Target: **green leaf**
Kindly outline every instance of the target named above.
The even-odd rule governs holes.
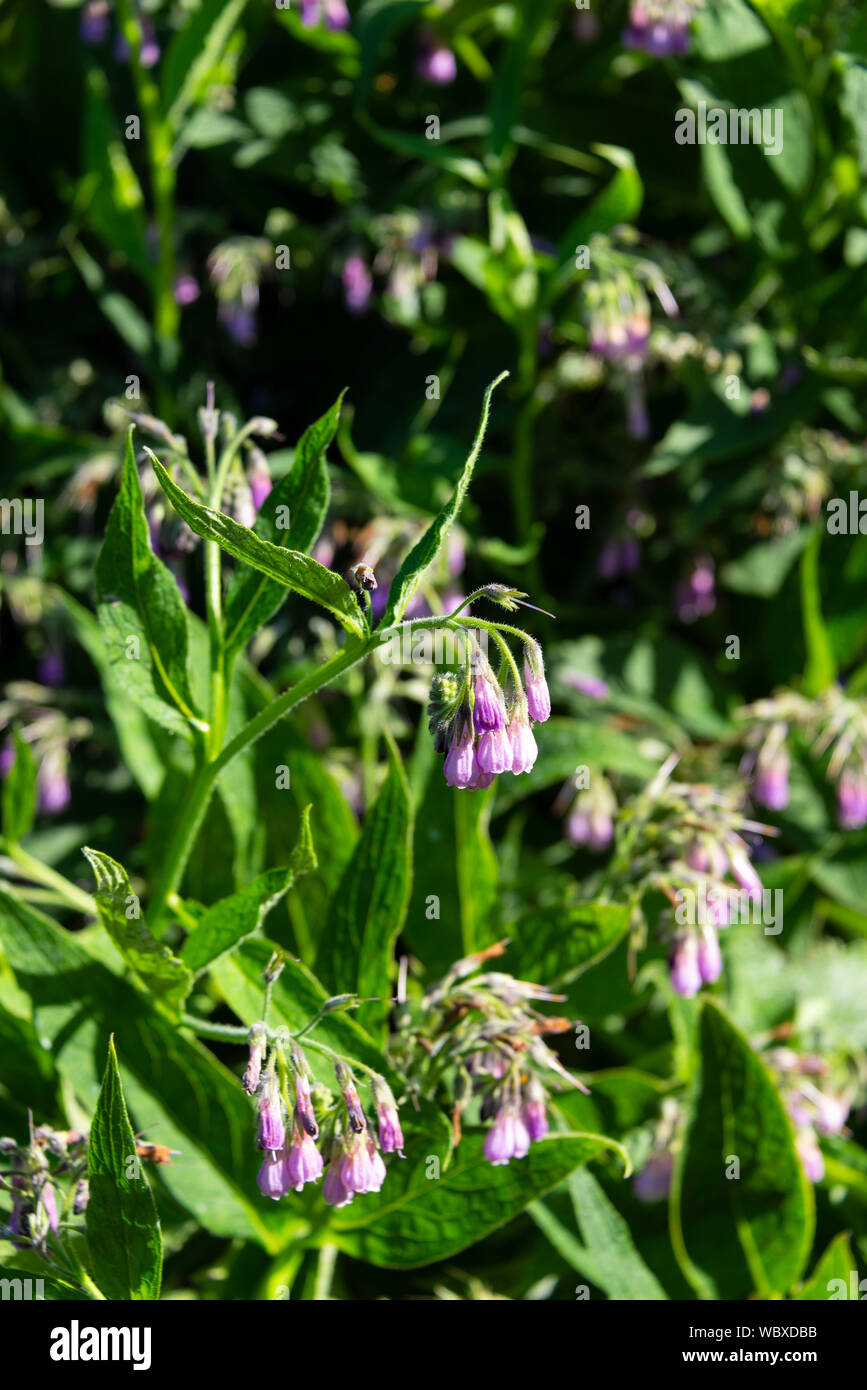
[[[97,883],[96,900],[100,921],[138,981],[171,1016],[180,1017],[184,1002],[192,986],[192,974],[185,964],[175,957],[169,948],[155,939],[139,916],[141,910],[137,895],[133,894],[127,873],[122,866],[105,854],[86,847],[82,850],[92,869]]]
[[[474,441],[453,494],[425,533],[405,558],[390,588],[387,606],[379,627],[385,629],[401,619],[423,576],[436,559],[461,508],[481,449],[488,421],[491,397],[497,386],[509,375],[504,371],[488,385],[484,395],[481,416]]]
[[[484,167],[478,160],[451,150],[446,141],[432,141],[422,136],[416,136],[399,131],[391,131],[377,124],[368,117],[363,117],[362,123],[378,141],[386,147],[416,160],[422,160],[463,180],[477,188],[486,189],[489,184],[488,175]]]
[[[36,802],[36,766],[30,747],[16,730],[13,736],[14,760],[4,780],[2,790],[2,834],[10,844],[16,844],[28,833],[34,821]]]
[[[115,1300],[154,1300],[159,1298],[162,1264],[162,1240],[155,1203],[136,1152],[136,1141],[128,1118],[113,1039],[109,1041],[108,1059],[90,1131],[88,1154],[89,1196],[87,1210],[87,1238],[95,1281],[107,1298]]]
[[[498,870],[496,855],[489,834],[490,814],[496,791],[493,786],[468,796],[464,791],[452,788],[450,792],[453,799],[455,839],[454,848],[464,954],[468,955],[495,941],[499,934],[497,928],[499,903],[497,890]],[[436,766],[432,775],[441,776],[441,768]]]
[[[440,1176],[431,1176],[438,1146],[423,1136],[407,1145],[406,1161],[392,1164],[382,1191],[335,1213],[329,1233],[339,1248],[354,1257],[388,1268],[414,1268],[455,1255],[519,1214],[531,1202],[553,1188],[577,1168],[603,1152],[612,1142],[600,1135],[556,1134],[532,1145],[526,1159],[494,1167],[482,1156],[483,1134],[466,1133],[450,1164],[442,1167]]]
[[[197,11],[170,43],[161,67],[162,103],[169,125],[177,131],[187,108],[201,96],[246,5],[246,0],[204,0]]]
[[[297,877],[316,868],[317,862],[310,831],[310,805],[303,810],[298,841],[288,867],[270,870],[260,876],[244,890],[211,906],[201,919],[182,949],[181,958],[188,970],[198,973],[212,965],[217,959],[231,951],[246,937],[257,931],[266,916],[293,885]]]
[[[278,1250],[298,1221],[293,1214],[261,1199],[255,1182],[259,1161],[253,1140],[255,1115],[238,1082],[243,1054],[239,1048],[239,1074],[230,1073],[205,1047],[181,1032],[155,1009],[150,999],[106,965],[109,943],[89,949],[81,939],[0,889],[0,942],[18,984],[32,998],[34,1022],[40,1038],[49,1042],[58,1071],[89,1111],[95,1105],[100,1085],[100,1061],[112,1032],[123,1060],[125,1099],[139,1126],[145,1126],[157,1141],[180,1151],[180,1158],[160,1168],[160,1180],[205,1230],[219,1236],[251,1238]],[[261,1011],[261,969],[258,1001],[246,1018],[257,1018]]]
[[[792,1127],[777,1089],[760,1059],[715,1003],[705,999],[701,1013],[700,1061],[683,1146],[677,1157],[672,1194],[672,1239],[680,1265],[700,1296],[726,1300],[746,1297],[753,1291],[765,1296],[786,1291],[799,1279],[810,1251],[814,1222],[813,1194],[795,1151]],[[736,1158],[740,1176],[726,1176]]]
[[[151,455],[154,470],[166,494],[179,514],[196,533],[218,544],[229,553],[271,579],[320,605],[330,612],[351,635],[362,638],[366,635],[366,624],[353,592],[342,577],[301,552],[276,546],[230,518],[197,502],[176,485],[155,456]]]
[[[595,197],[589,206],[570,223],[559,244],[559,256],[563,264],[551,274],[546,285],[544,297],[546,304],[550,304],[573,281],[576,247],[588,245],[594,235],[607,232],[619,224],[633,222],[640,211],[643,199],[644,188],[631,151],[617,146],[593,145],[593,153],[609,161],[615,168],[616,172],[604,189]]]
[[[100,68],[91,68],[87,75],[83,132],[83,158],[86,172],[78,187],[76,210],[111,251],[125,258],[147,283],[152,277],[152,267],[147,254],[145,204],[139,180],[129,159],[125,142],[120,136],[110,104],[108,82],[105,74]]]
[[[188,631],[186,610],[173,574],[153,555],[132,440],[132,426],[128,434],[120,491],[111,512],[96,567],[100,622],[107,645],[110,664],[119,686],[138,703],[148,716],[172,731],[191,737],[190,724],[205,728],[192,699],[187,672]]]
[[[594,1282],[600,1283],[610,1298],[618,1300],[665,1300],[668,1296],[635,1247],[628,1225],[591,1173],[580,1169],[570,1175],[568,1183],[575,1213],[583,1239],[595,1265]]]
[[[626,904],[588,903],[571,906],[539,908],[524,915],[510,931],[514,941],[510,950],[511,968],[515,974],[558,986],[569,983],[585,970],[608,954],[624,936],[628,928],[631,908]]]
[[[803,692],[810,697],[816,695],[835,682],[837,671],[831,640],[822,616],[819,556],[823,531],[816,526],[802,556],[800,569],[802,616],[807,659],[803,680]]]
[[[317,973],[335,992],[354,991],[363,997],[386,998],[390,995],[393,945],[404,921],[410,893],[413,824],[409,792],[397,749],[387,737],[389,764],[385,781],[365,821],[361,835],[330,904],[317,955]],[[383,1018],[385,1008],[374,1011]]]
[[[139,706],[128,699],[116,677],[98,621],[93,614],[61,589],[58,593],[58,601],[70,619],[77,639],[95,666],[102,685],[105,706],[114,726],[124,763],[148,799],[152,800],[158,792],[164,777],[165,769],[152,736],[153,730]]]
[[[330,488],[325,453],[336,434],[343,397],[343,392],[329,411],[305,431],[298,445],[291,470],[270,492],[259,511],[253,529],[254,535],[277,546],[292,546],[293,550],[308,553],[318,538],[329,506]],[[285,584],[270,579],[257,571],[239,569],[233,574],[228,586],[225,609],[226,646],[231,653],[241,648],[277,610],[286,596]],[[289,527],[277,526],[283,515],[288,516]]]
[[[833,1239],[820,1258],[810,1275],[793,1295],[794,1299],[806,1301],[848,1300],[852,1295],[851,1273],[855,1272],[854,1297],[860,1301],[861,1297],[856,1260],[851,1248],[848,1232],[842,1232]]]
[[[800,527],[790,534],[761,542],[752,546],[737,558],[726,563],[720,571],[720,581],[729,589],[735,592],[766,598],[774,597],[780,590],[793,565],[810,539],[811,532],[809,527]]]

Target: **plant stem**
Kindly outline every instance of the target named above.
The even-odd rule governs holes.
[[[349,642],[321,666],[291,687],[256,714],[221,751],[217,757],[201,763],[189,786],[149,904],[148,919],[151,931],[157,934],[165,914],[168,899],[177,889],[197,831],[203,818],[216,782],[232,761],[262,736],[294,707],[323,688],[341,674],[364,659],[393,635],[402,631],[449,625],[448,621],[438,616],[415,620],[373,634],[364,642]]]
[[[324,1243],[320,1249],[318,1257],[313,1295],[313,1301],[329,1301],[331,1297],[330,1291],[338,1253],[337,1247],[331,1243]]]
[[[67,905],[91,917],[97,917],[95,899],[57,872],[34,857],[17,844],[4,844],[4,853],[21,868],[26,877],[55,891]]]
[[[183,1014],[181,1018],[181,1024],[190,1028],[197,1033],[203,1036],[226,1041],[233,1041],[244,1042],[249,1036],[249,1027],[242,1025],[230,1025],[216,1024],[189,1014]]]

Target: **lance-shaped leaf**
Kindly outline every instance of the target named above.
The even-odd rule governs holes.
[[[396,747],[388,738],[389,765],[385,781],[365,821],[362,833],[331,901],[317,956],[317,974],[334,990],[355,990],[364,997],[384,998],[389,996],[393,945],[403,923],[410,893],[412,841],[412,815],[408,786]]]
[[[218,544],[229,553],[271,579],[313,601],[332,613],[350,635],[361,638],[366,635],[367,627],[353,591],[342,577],[301,552],[276,546],[230,518],[197,502],[175,484],[163,466],[151,455],[154,470],[166,494],[178,513],[197,534]]]
[[[186,610],[173,574],[153,555],[132,440],[132,426],[128,434],[120,491],[111,512],[96,567],[100,624],[106,641],[111,667],[120,687],[153,719],[174,732],[191,736],[190,724],[205,728],[189,689],[187,666],[188,634]]]
[[[273,544],[308,553],[318,538],[329,506],[330,490],[325,454],[336,433],[343,398],[342,394],[327,413],[307,429],[299,442],[291,470],[271,491],[261,506],[252,529],[255,535]],[[225,609],[225,641],[230,652],[240,649],[276,611],[286,596],[285,585],[268,578],[258,570],[238,569],[232,576],[228,586]]]
[[[786,1292],[801,1276],[811,1245],[814,1222],[814,1197],[795,1150],[792,1128],[779,1093],[761,1060],[716,1004],[706,999],[702,1006],[699,1067],[684,1142],[676,1162],[672,1196],[672,1231],[674,1248],[686,1276],[702,1296],[720,1299],[742,1298],[756,1291],[764,1296]]]
[[[177,131],[185,113],[206,88],[235,27],[242,16],[247,0],[204,0],[194,14],[190,15],[169,46],[162,66],[162,104],[169,125]]]
[[[852,1251],[848,1233],[843,1231],[831,1241],[809,1276],[793,1295],[796,1300],[813,1301],[836,1301],[854,1299],[861,1301],[861,1284],[857,1272],[858,1266]]]
[[[310,807],[303,810],[298,841],[287,867],[267,871],[240,892],[211,906],[205,913],[182,949],[181,958],[188,969],[198,973],[235,948],[239,943],[258,929],[267,914],[283,897],[298,877],[316,868],[317,862],[310,832]]]
[[[447,1167],[442,1161],[441,1143],[421,1135],[407,1144],[405,1162],[391,1162],[382,1191],[335,1213],[328,1233],[342,1251],[376,1265],[394,1268],[412,1268],[453,1256],[511,1219],[585,1163],[616,1144],[602,1136],[589,1134],[558,1134],[533,1144],[525,1159],[493,1167],[482,1155],[483,1135],[469,1132],[464,1137]]]
[[[484,395],[481,416],[474,441],[453,494],[424,534],[407,555],[390,587],[388,603],[379,628],[385,629],[401,619],[426,572],[436,559],[457,516],[463,503],[483,441],[488,422],[491,398],[494,390],[509,374],[504,371],[488,385]]]
[[[136,1143],[125,1103],[113,1037],[109,1043],[107,1064],[91,1126],[88,1151],[89,1196],[87,1210],[87,1237],[95,1281],[107,1298],[115,1300],[159,1299],[162,1262],[162,1239],[155,1203],[136,1151]]]
[[[156,940],[140,917],[140,907],[137,895],[133,894],[126,871],[106,854],[84,847],[83,852],[92,868],[97,883],[96,900],[100,920],[126,963],[139,981],[170,1015],[179,1017],[185,1000],[192,986],[192,975],[187,966],[174,956],[169,947]]]
[[[16,844],[29,832],[34,820],[36,800],[36,766],[30,747],[16,730],[13,737],[14,760],[2,784],[2,834],[10,844]]]

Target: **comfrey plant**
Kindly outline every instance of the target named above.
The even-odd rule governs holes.
[[[503,657],[496,675],[476,637],[471,634],[470,658],[457,674],[451,672],[434,676],[428,713],[436,750],[445,754],[444,775],[449,785],[462,789],[482,789],[491,785],[496,775],[510,771],[516,775],[532,770],[538,752],[530,721],[541,723],[550,717],[551,705],[541,649],[537,642],[519,630],[499,624],[484,623],[481,630],[492,635]],[[503,586],[491,585],[475,593],[472,598],[488,597],[512,610],[523,596]],[[518,638],[524,646],[523,682],[511,650],[502,634],[506,633]]]
[[[0,1227],[0,1235],[21,1251],[31,1249],[52,1262],[62,1259],[64,1233],[78,1225],[73,1219],[85,1211],[88,1197],[87,1166],[87,1136],[76,1130],[62,1131],[46,1126],[34,1127],[31,1117],[29,1143],[21,1146],[14,1138],[0,1138],[0,1189],[12,1193],[12,1208],[6,1228]]]
[[[630,7],[628,25],[622,36],[624,48],[644,51],[653,57],[664,58],[688,54],[690,42],[690,24],[696,10],[701,8],[701,0],[634,0]]]
[[[857,830],[867,825],[867,701],[860,697],[847,696],[837,685],[831,685],[814,700],[809,700],[796,692],[783,691],[741,709],[738,714],[745,727],[743,739],[746,749],[741,767],[742,772],[751,778],[754,799],[773,810],[784,810],[788,804],[792,738],[797,737],[811,744],[814,757],[829,754],[825,773],[835,787],[837,822],[841,830]]]
[[[276,485],[267,489],[259,446],[245,475],[239,462],[254,439],[274,437],[277,423],[257,416],[242,425],[215,406],[212,390],[199,416],[204,446],[204,470],[196,467],[185,440],[153,421],[162,459],[146,448],[154,474],[174,512],[190,531],[203,539],[209,656],[208,706],[202,709],[189,677],[187,618],[178,584],[153,550],[130,430],[120,494],[109,522],[97,572],[101,621],[113,673],[119,684],[155,721],[194,744],[195,772],[179,809],[149,906],[150,923],[161,924],[176,889],[218,779],[231,762],[298,704],[396,637],[423,627],[461,633],[471,628],[489,633],[503,653],[505,692],[485,667],[477,708],[466,677],[455,698],[449,735],[480,742],[478,773],[484,779],[508,768],[532,766],[536,748],[528,721],[547,718],[550,706],[539,644],[522,631],[461,614],[473,600],[487,597],[512,611],[519,600],[516,592],[493,584],[469,596],[453,613],[401,620],[446,543],[466,494],[487,425],[491,396],[505,373],[487,388],[477,435],[452,497],[410,550],[392,581],[379,624],[373,628],[370,583],[361,584],[360,597],[344,578],[308,554],[322,526],[330,492],[324,454],[337,429],[340,401],[304,435],[298,446],[294,469]],[[292,590],[317,605],[346,635],[345,644],[263,708],[227,741],[232,672],[245,646]],[[225,509],[241,485],[253,488],[252,466],[258,468],[261,504],[246,526]],[[526,647],[523,684],[503,635],[515,636]],[[241,562],[227,584],[221,567],[226,554]],[[456,781],[467,786],[473,777],[460,772]],[[157,632],[172,636],[158,646]]]
[[[404,1142],[395,1098],[384,1076],[356,1061],[351,1063],[319,1040],[308,1036],[306,1045],[333,1061],[336,1092],[314,1081],[304,1050],[284,1025],[271,1031],[264,1020],[253,1024],[248,1031],[249,1056],[242,1083],[244,1091],[257,1101],[257,1144],[264,1153],[257,1181],[263,1196],[276,1200],[316,1182],[325,1174],[321,1192],[326,1205],[344,1208],[358,1195],[379,1191],[387,1175],[382,1154],[402,1153]],[[309,1036],[319,1020],[335,1010],[353,1007],[361,1001],[347,994],[327,1001],[301,1033]],[[370,1088],[377,1129],[376,1136],[361,1103],[353,1067],[362,1072]],[[264,974],[266,1012],[272,986],[280,974],[286,957],[274,957]]]
[[[509,942],[503,940],[458,961],[422,998],[418,1020],[410,1020],[394,1042],[412,1092],[450,1103],[455,1142],[460,1142],[463,1114],[472,1103],[480,1121],[490,1123],[483,1145],[484,1155],[495,1167],[526,1156],[532,1143],[548,1134],[547,1100],[549,1088],[565,1084],[586,1091],[543,1040],[544,1035],[571,1031],[573,1024],[567,1019],[546,1016],[533,1007],[534,1001],[559,1001],[565,998],[541,986],[500,972],[483,971],[481,966],[504,953]]]
[[[772,1048],[764,1054],[764,1059],[772,1073],[796,1132],[796,1149],[806,1177],[812,1182],[820,1182],[825,1175],[825,1163],[819,1141],[822,1136],[838,1136],[845,1132],[846,1122],[858,1088],[857,1078],[851,1067],[836,1063],[816,1053],[801,1052],[790,1046]]]
[[[752,862],[752,842],[776,830],[748,818],[743,811],[744,792],[740,787],[722,788],[703,783],[679,783],[668,780],[677,758],[671,757],[647,789],[622,810],[618,840],[609,875],[615,891],[631,900],[638,919],[637,942],[646,928],[640,905],[648,889],[661,893],[671,906],[661,917],[661,931],[669,947],[670,982],[677,993],[687,998],[718,979],[723,967],[717,932],[735,923],[764,922],[765,930],[778,931],[776,909],[771,912],[767,893]]]

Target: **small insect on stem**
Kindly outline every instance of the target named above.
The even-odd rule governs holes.
[[[159,1165],[170,1164],[172,1156],[180,1155],[182,1151],[174,1150],[165,1145],[157,1144],[141,1139],[140,1135],[136,1135],[136,1155],[140,1158],[147,1160]]]

